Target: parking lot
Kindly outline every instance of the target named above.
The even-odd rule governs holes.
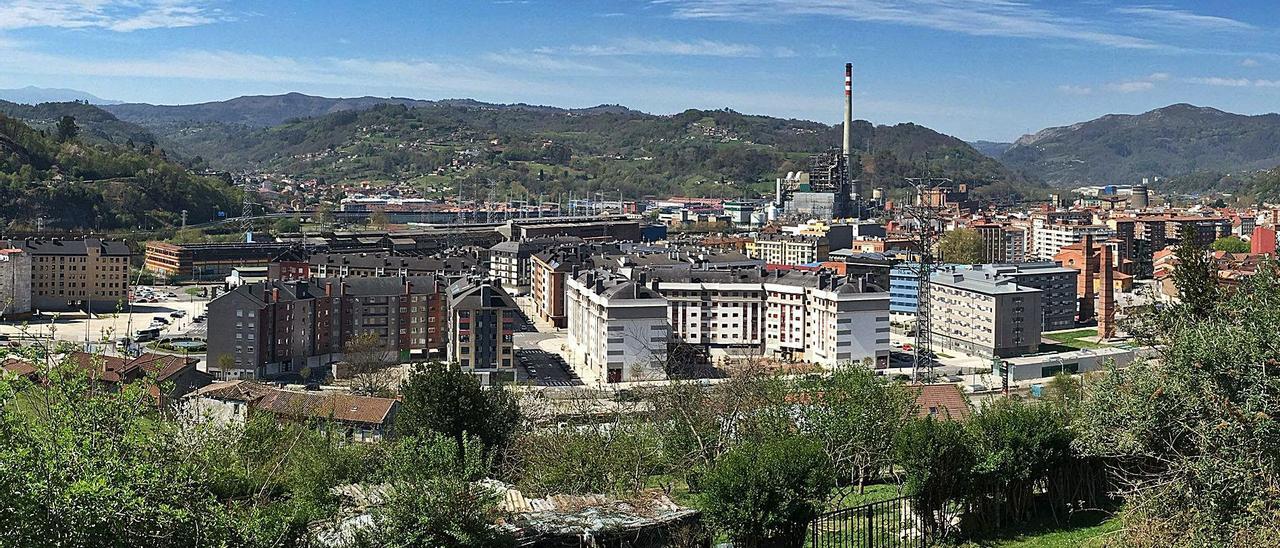
[[[123,337],[135,337],[138,332],[154,325],[160,329],[160,337],[190,336],[194,338],[204,338],[206,324],[194,321],[196,317],[205,313],[208,299],[187,294],[180,288],[156,288],[147,292],[139,288],[135,293],[136,300],[118,312],[100,313],[89,315],[82,311],[60,312],[44,312],[25,320],[0,322],[0,334],[12,340],[49,339],[80,342],[114,341]],[[182,317],[174,317],[176,312]]]

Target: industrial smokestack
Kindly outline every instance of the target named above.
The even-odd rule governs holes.
[[[851,136],[852,114],[852,63],[846,63],[845,70],[845,85],[844,83],[845,102],[843,136],[843,153],[847,160],[851,153]]]

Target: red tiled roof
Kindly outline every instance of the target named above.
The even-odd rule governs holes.
[[[971,413],[969,404],[959,386],[952,384],[932,384],[928,385],[918,385],[911,387],[918,390],[916,400],[918,408],[918,415],[922,417],[932,415],[943,419],[962,420],[967,419]]]
[[[0,368],[9,373],[19,377],[27,377],[36,375],[37,369],[34,365],[27,361],[14,358],[9,358],[0,363]]]
[[[397,403],[395,399],[361,396],[338,393],[299,392],[279,389],[248,380],[215,382],[194,392],[187,397],[203,397],[244,402],[257,409],[279,415],[291,417],[303,417],[372,424],[384,424]]]

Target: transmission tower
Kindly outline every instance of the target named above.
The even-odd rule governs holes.
[[[240,220],[240,225],[241,231],[245,236],[246,240],[250,237],[253,227],[252,215],[253,211],[253,204],[249,193],[247,190],[243,193],[242,204],[242,212]]]
[[[941,183],[950,183],[945,179],[906,179],[916,192],[916,203],[904,208],[904,214],[915,222],[912,233],[913,243],[919,255],[918,260],[911,268],[916,276],[918,287],[917,319],[915,329],[915,343],[913,349],[912,382],[919,382],[922,371],[927,381],[934,380],[935,355],[932,350],[931,277],[938,269],[939,262],[933,251],[941,237],[943,225],[941,215],[942,207],[925,201],[924,191]]]

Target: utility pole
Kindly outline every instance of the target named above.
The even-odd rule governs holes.
[[[184,209],[181,212],[181,229],[185,229],[187,225],[188,214],[188,210]]]

